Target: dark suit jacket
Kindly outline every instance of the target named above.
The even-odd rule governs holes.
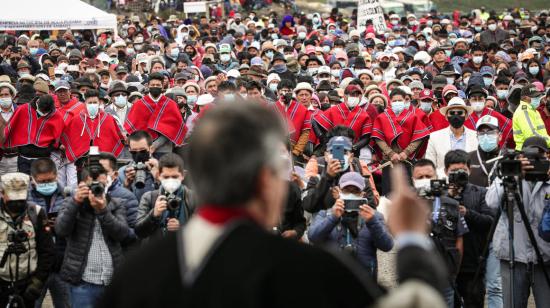
[[[255,224],[245,222],[237,224],[229,230],[215,246],[199,271],[191,273],[184,268],[182,244],[177,233],[171,233],[131,257],[115,275],[111,285],[107,289],[98,307],[198,307],[202,308],[217,307],[263,307],[367,307],[385,292],[375,281],[357,267],[332,254],[311,246],[278,237],[265,231]],[[437,289],[445,284],[443,265],[436,255],[417,247],[409,247],[398,254],[398,267],[404,280],[416,278],[425,281]]]
[[[495,43],[499,44],[504,40],[509,39],[509,34],[507,31],[497,28],[495,32],[488,30],[485,31],[480,34],[480,42],[484,47],[488,47],[491,43]]]

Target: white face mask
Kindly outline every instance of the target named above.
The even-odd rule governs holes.
[[[495,31],[497,27],[497,25],[495,24],[490,24],[489,26],[488,24],[488,29],[491,31]]]
[[[380,75],[374,75],[374,76],[373,80],[377,82],[381,81],[382,80],[382,76]]]
[[[419,190],[423,189],[427,190],[430,188],[431,184],[431,180],[429,179],[420,179],[416,180],[413,180],[415,189]]]
[[[348,97],[346,104],[348,107],[352,108],[356,107],[359,103],[360,102],[360,98],[358,97]]]
[[[418,44],[420,48],[424,48],[426,45],[426,41],[422,40],[421,41],[417,41]]]
[[[472,59],[475,64],[480,64],[483,60],[483,56],[474,56]]]
[[[480,112],[484,109],[485,105],[485,102],[472,102],[470,103],[475,113],[476,112]]]
[[[230,59],[230,55],[228,54],[224,54],[220,55],[220,60],[223,62],[228,62]]]
[[[169,193],[175,193],[181,186],[181,181],[182,180],[169,178],[170,179],[165,179],[161,180],[161,184],[164,190]]]
[[[0,107],[4,108],[5,109],[6,109],[12,106],[12,101],[11,97],[6,97],[8,98],[0,98]]]

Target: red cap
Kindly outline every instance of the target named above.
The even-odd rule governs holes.
[[[345,90],[345,94],[350,94],[357,91],[362,93],[362,92],[361,88],[357,85],[351,84],[353,85],[348,85]]]
[[[429,99],[433,100],[434,99],[434,95],[432,90],[429,89],[425,89],[421,91],[419,95],[419,99],[422,100]]]
[[[308,45],[305,50],[306,54],[314,53],[314,54],[316,53],[315,46],[311,45]]]

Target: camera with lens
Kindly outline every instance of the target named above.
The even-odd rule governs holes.
[[[17,244],[25,243],[28,239],[28,233],[23,230],[19,229],[17,230],[13,230],[8,233],[8,241],[12,243]]]
[[[135,175],[134,184],[136,188],[140,189],[144,188],[148,170],[148,168],[146,164],[142,162],[135,162],[131,164],[131,167],[133,167],[135,171]]]
[[[433,200],[435,197],[439,197],[447,191],[448,187],[446,180],[433,179],[431,180],[426,179],[424,180],[418,180],[418,182],[422,181],[422,183],[415,184],[415,188],[419,197],[425,199]]]
[[[550,161],[542,154],[541,154],[537,148],[528,148],[523,151],[524,158],[525,156],[533,167],[533,168],[525,172],[525,180],[533,182],[545,182],[549,180],[548,172],[550,167]]]
[[[171,193],[167,193],[166,195],[165,193],[167,206],[168,216],[170,218],[175,218],[176,216],[176,212],[179,208],[182,201],[182,199]]]
[[[99,149],[95,146],[91,146],[90,149],[88,159],[88,167],[89,175],[92,179],[92,182],[88,186],[90,190],[94,196],[99,197],[103,196],[105,192],[105,185],[97,180],[100,174],[105,173],[105,170],[101,164],[100,161]]]
[[[461,187],[465,187],[469,180],[469,176],[467,172],[462,169],[460,169],[449,172],[448,177],[448,184],[459,188]]]

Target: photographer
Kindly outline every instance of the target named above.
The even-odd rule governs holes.
[[[445,172],[448,178],[449,184],[448,196],[458,201],[460,214],[465,220],[469,230],[463,237],[463,242],[462,261],[460,265],[460,270],[457,279],[457,287],[466,307],[484,307],[485,289],[482,279],[476,279],[479,281],[474,281],[474,277],[479,278],[484,276],[476,277],[475,273],[478,267],[481,266],[481,273],[485,273],[485,264],[479,264],[479,260],[487,241],[489,231],[493,221],[494,214],[485,202],[486,188],[474,185],[468,182],[468,178],[470,170],[470,162],[468,153],[461,150],[454,150],[447,153],[445,157]]]
[[[449,273],[448,281],[449,285],[444,289],[444,296],[448,307],[454,307],[456,284],[456,280],[458,273],[461,259],[463,255],[463,237],[468,231],[466,223],[459,212],[459,202],[447,196],[446,197],[445,185],[434,186],[440,181],[434,182],[432,180],[437,180],[435,164],[431,161],[426,159],[421,159],[416,162],[413,168],[413,176],[414,186],[419,190],[428,190],[431,197],[435,197],[433,201],[433,207],[431,215],[431,236],[436,248],[446,263]]]
[[[114,270],[121,265],[123,258],[121,242],[127,238],[129,230],[126,220],[126,210],[120,199],[111,198],[106,192],[106,187],[108,183],[108,174],[98,161],[90,159],[89,170],[85,169],[81,171],[81,181],[73,197],[66,199],[57,217],[55,226],[56,236],[67,238],[67,246],[60,274],[63,279],[70,283],[70,295],[71,307],[91,307],[101,295],[104,289],[110,282]]]
[[[469,182],[476,185],[484,187],[488,187],[497,176],[496,167],[497,166],[496,162],[487,163],[487,161],[496,158],[500,152],[499,141],[501,137],[499,130],[497,118],[490,115],[485,115],[478,120],[476,127],[478,143],[478,147],[476,150],[469,153],[469,160],[471,161]]]
[[[175,154],[169,153],[160,158],[159,165],[159,180],[161,184],[159,189],[144,194],[140,201],[137,222],[135,227],[135,231],[138,236],[143,239],[151,236],[154,234],[163,234],[167,231],[177,231],[183,224],[187,222],[193,213],[196,205],[194,199],[193,193],[187,187],[182,184],[184,177],[184,164],[181,158]]]
[[[54,241],[55,251],[55,263],[46,283],[41,296],[36,303],[42,305],[42,304],[47,291],[49,290],[51,297],[55,307],[69,307],[69,293],[67,283],[63,281],[59,275],[59,271],[62,263],[66,246],[66,240],[55,236],[53,229],[55,225],[55,220],[59,211],[61,208],[65,198],[63,187],[57,182],[57,169],[55,163],[49,158],[40,158],[35,160],[31,164],[31,188],[27,200],[38,205],[43,209],[47,216],[50,229]]]
[[[504,307],[527,307],[528,298],[532,290],[537,307],[543,307],[550,303],[550,288],[545,279],[543,267],[538,261],[534,248],[534,244],[538,246],[545,264],[550,261],[550,244],[539,237],[536,231],[541,219],[546,200],[546,195],[550,193],[550,186],[544,174],[548,172],[548,165],[545,170],[535,169],[532,163],[538,160],[546,163],[548,150],[546,139],[538,136],[525,139],[522,146],[522,152],[533,153],[529,155],[523,154],[517,158],[521,163],[521,180],[513,185],[518,188],[522,203],[513,202],[513,211],[514,219],[513,228],[514,232],[513,251],[514,259],[510,262],[511,252],[509,242],[509,221],[503,206],[505,197],[503,184],[504,178],[499,176],[488,189],[486,199],[488,206],[496,210],[501,208],[502,212],[493,237],[493,248],[496,256],[500,261],[503,291]],[[528,223],[534,233],[536,243],[531,242],[520,211],[519,206],[524,208],[527,215]],[[514,290],[513,294],[510,285],[512,279],[510,265],[513,265],[514,274],[513,278]],[[544,265],[546,272],[550,272],[550,266]],[[530,177],[534,174],[538,174],[540,179]],[[513,296],[514,302],[509,299]]]
[[[339,181],[339,187],[341,191],[338,198],[330,210],[322,210],[315,216],[308,232],[308,237],[311,242],[315,244],[321,244],[329,242],[337,244],[340,249],[352,251],[356,256],[358,260],[376,280],[377,274],[377,249],[387,252],[391,250],[393,246],[393,240],[385,226],[383,215],[376,211],[374,207],[368,204],[363,197],[363,191],[365,187],[365,180],[358,172],[349,172],[342,175]],[[364,199],[365,203],[360,205],[358,209],[346,208],[347,203],[350,205],[355,201]]]
[[[0,264],[0,306],[7,307],[18,303],[20,307],[34,307],[35,300],[40,296],[55,261],[54,247],[45,211],[41,207],[27,201],[29,185],[29,176],[22,173],[9,173],[0,177],[2,188],[2,197],[0,209],[0,248],[2,252]]]
[[[107,175],[107,179],[106,190],[108,195],[112,198],[117,198],[121,200],[126,209],[126,218],[129,229],[128,237],[122,242],[122,246],[125,253],[134,246],[138,246],[139,243],[134,230],[137,218],[138,206],[138,201],[133,193],[127,189],[123,187],[118,178],[118,170],[116,170],[117,160],[115,156],[110,153],[100,153],[99,158],[99,162],[105,170]]]
[[[144,193],[155,189],[155,175],[158,171],[158,161],[150,156],[150,152],[152,144],[152,137],[145,131],[136,131],[128,136],[129,147],[129,151],[132,157],[133,162],[128,165],[121,167],[118,172],[119,181],[124,184],[123,186],[133,192],[138,200],[140,200]]]
[[[362,173],[362,167],[358,158],[356,158],[352,152],[352,141],[355,135],[351,128],[343,126],[336,126],[329,131],[326,138],[329,138],[324,157],[320,157],[315,160],[310,160],[305,169],[317,169],[320,176],[320,180],[316,187],[308,190],[306,195],[303,200],[303,206],[305,210],[311,213],[315,213],[323,209],[327,209],[331,208],[335,201],[335,187],[337,186],[339,179],[343,173],[352,171]],[[366,185],[364,189],[366,199],[369,200],[369,204],[377,205],[371,185]],[[335,158],[335,154],[341,156],[342,160]]]

